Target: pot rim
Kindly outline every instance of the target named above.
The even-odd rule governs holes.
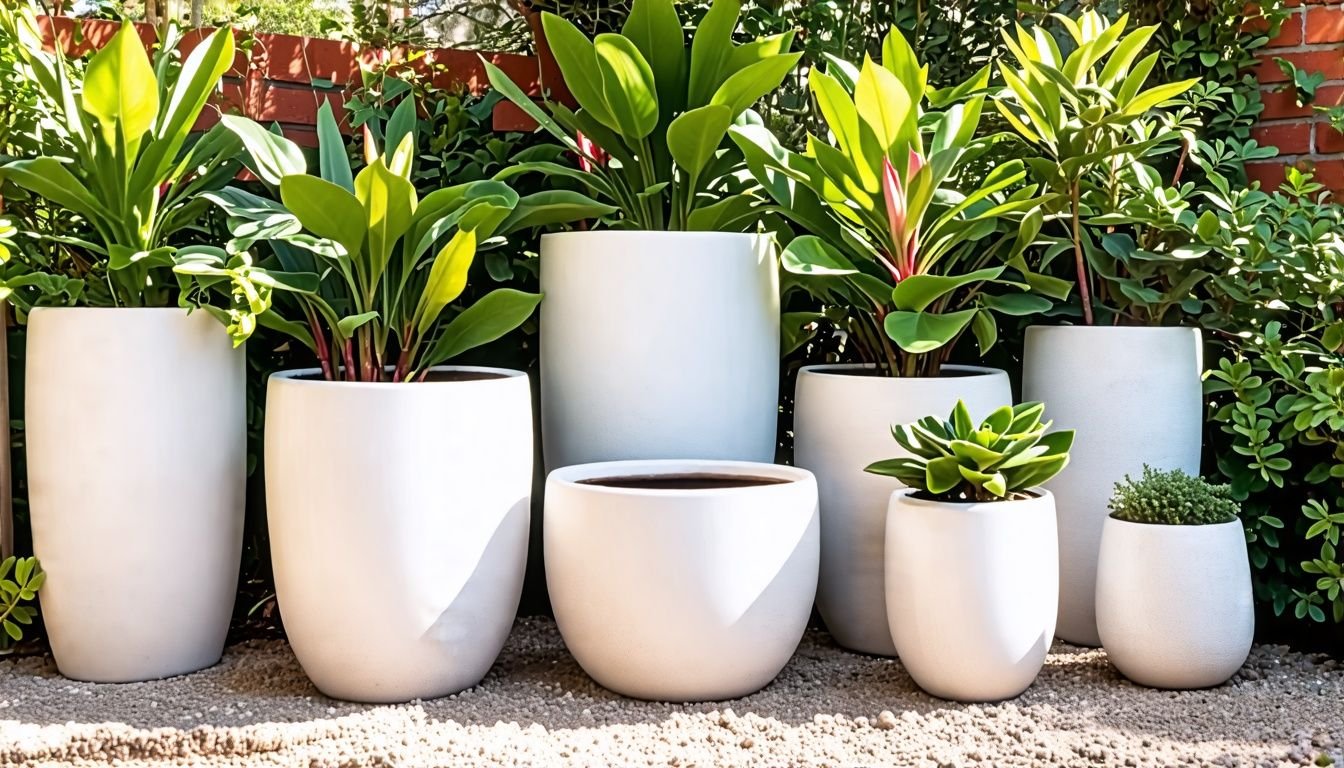
[[[187,308],[176,306],[150,307],[53,306],[37,306],[28,311],[28,315],[60,312],[64,313],[73,312],[99,313],[106,312],[129,313],[166,313],[170,312],[179,313],[185,316],[201,313],[209,315],[207,311],[201,308]]]
[[[1054,508],[1054,495],[1046,488],[1038,486],[1027,490],[1038,495],[1025,499],[1014,499],[985,502],[950,502],[921,499],[913,495],[921,490],[909,487],[898,488],[892,492],[890,499],[893,503],[899,497],[904,505],[928,508],[935,508],[949,512],[981,516],[999,514],[1003,514],[1003,508],[1010,506],[1037,506],[1044,501]]]
[[[1195,325],[1163,326],[1122,326],[1100,325],[1056,325],[1034,324],[1026,327],[1026,332],[1053,331],[1071,331],[1094,332],[1102,331],[1113,333],[1124,332],[1136,334],[1179,331],[1184,332],[1195,331],[1202,332],[1202,327]]]
[[[430,371],[460,371],[499,374],[493,378],[458,381],[392,382],[374,382],[315,379],[305,379],[300,377],[322,374],[322,369],[317,367],[281,370],[271,374],[268,378],[268,384],[273,381],[283,381],[286,386],[319,387],[337,387],[349,389],[363,388],[378,389],[413,387],[417,388],[474,385],[486,385],[528,376],[527,372],[521,370],[481,366],[449,365],[431,366]]]
[[[690,240],[697,239],[743,239],[756,240],[762,238],[775,238],[771,233],[749,233],[706,231],[602,229],[597,230],[544,233],[540,240],[571,238],[582,239],[599,235],[612,238],[643,238],[651,236]]]
[[[1142,522],[1127,520],[1115,517],[1113,513],[1108,512],[1106,520],[1113,521],[1118,524],[1152,530],[1167,529],[1174,529],[1178,531],[1184,531],[1217,530],[1232,526],[1244,529],[1245,524],[1239,516],[1234,520],[1217,523],[1189,523],[1177,524]]]
[[[906,377],[902,376],[870,377],[875,379],[909,381],[935,381],[947,378],[976,378],[990,376],[1008,375],[1004,369],[966,364],[949,364],[942,365],[940,370],[964,371],[973,374],[968,377]],[[864,369],[876,369],[876,363],[824,363],[804,366],[799,369],[799,374],[807,373],[812,375],[841,376],[837,371],[848,371]]]
[[[774,492],[802,484],[815,484],[815,479],[811,471],[793,466],[761,462],[694,459],[635,459],[570,465],[552,470],[547,477],[547,485],[553,483],[587,493],[665,498],[706,496]],[[780,483],[719,488],[680,489],[628,488],[586,484],[579,481],[599,478],[644,477],[688,473],[727,475],[748,475],[785,480]]]

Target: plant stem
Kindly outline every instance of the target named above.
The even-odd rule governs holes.
[[[1076,180],[1071,185],[1071,204],[1072,236],[1074,247],[1079,290],[1085,324],[1089,326],[1095,325],[1091,303],[1090,279],[1081,240],[1080,221],[1080,182]]]

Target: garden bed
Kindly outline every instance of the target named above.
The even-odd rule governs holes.
[[[253,640],[230,648],[219,665],[196,674],[145,684],[95,685],[61,679],[48,657],[0,663],[0,765],[62,764],[203,765],[387,766],[394,765],[912,765],[1243,765],[1324,764],[1344,758],[1344,667],[1336,660],[1304,656],[1280,646],[1256,646],[1244,669],[1225,686],[1205,691],[1169,692],[1140,688],[1118,676],[1101,651],[1057,644],[1037,682],[1021,698],[998,705],[965,706],[943,702],[920,693],[898,662],[841,651],[820,631],[809,631],[793,660],[774,683],[758,694],[732,702],[684,705],[631,701],[604,690],[588,679],[566,652],[553,622],[536,618],[520,620],[493,671],[481,685],[453,697],[399,706],[366,706],[327,700],[309,682],[285,643]]]

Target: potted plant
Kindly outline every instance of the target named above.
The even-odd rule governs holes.
[[[739,125],[730,130],[753,174],[773,200],[774,208],[801,231],[782,252],[782,264],[820,304],[862,362],[807,366],[798,375],[795,400],[795,463],[816,473],[821,495],[823,546],[818,606],[831,634],[844,647],[887,656],[894,652],[884,613],[883,526],[894,478],[862,473],[862,467],[889,454],[889,437],[877,424],[911,421],[926,413],[945,411],[961,398],[978,417],[1013,398],[1005,371],[946,364],[956,344],[968,332],[987,351],[997,339],[996,313],[1019,315],[1043,310],[1068,293],[1067,283],[1028,271],[1020,253],[1041,227],[1040,202],[1019,161],[1003,163],[978,178],[970,169],[989,144],[975,138],[983,105],[988,69],[954,89],[934,92],[926,86],[926,71],[900,32],[894,31],[884,40],[882,64],[867,60],[860,69],[834,60],[828,72],[811,71],[808,84],[830,129],[829,141],[812,136],[805,154],[788,151],[761,125]]]
[[[233,609],[241,554],[246,465],[244,359],[208,312],[188,312],[171,268],[207,203],[199,197],[236,176],[245,157],[259,178],[277,178],[280,171],[303,161],[296,147],[245,119],[228,115],[203,135],[189,134],[234,57],[232,31],[221,30],[199,42],[179,66],[168,62],[177,40],[165,40],[159,66],[153,66],[133,25],[127,24],[78,73],[59,52],[44,53],[40,44],[23,45],[23,61],[50,112],[48,155],[10,161],[0,169],[0,180],[46,201],[61,223],[40,236],[29,232],[5,269],[4,295],[28,321],[25,430],[34,551],[49,576],[40,596],[43,618],[57,666],[68,677],[103,682],[139,681],[185,673],[211,665],[220,658]],[[0,10],[5,26],[31,40],[39,39],[30,13]]]
[[[1135,472],[1144,464],[1195,472],[1199,470],[1202,420],[1200,331],[1181,325],[1184,311],[1199,307],[1191,292],[1206,276],[1198,260],[1209,250],[1174,230],[1220,226],[1214,213],[1196,217],[1189,205],[1192,184],[1182,189],[1179,178],[1188,144],[1156,107],[1187,91],[1195,79],[1142,88],[1159,54],[1138,58],[1157,28],[1142,27],[1125,34],[1127,16],[1112,24],[1090,10],[1076,20],[1060,17],[1078,47],[1065,59],[1048,36],[1020,28],[1007,45],[1018,67],[1000,66],[1006,86],[995,102],[1000,113],[1039,157],[1028,160],[1035,176],[1053,193],[1044,261],[1068,260],[1077,283],[1078,306],[1067,308],[1072,324],[1029,327],[1024,350],[1023,399],[1046,401],[1058,422],[1078,431],[1071,467],[1050,486],[1059,504],[1061,583],[1059,637],[1080,645],[1098,645],[1094,604],[1096,561],[1108,494],[1116,474]],[[1173,151],[1182,153],[1169,187],[1148,162]]]
[[[318,368],[277,372],[268,381],[265,444],[267,514],[278,604],[290,643],[306,673],[321,691],[334,698],[388,703],[446,695],[476,684],[488,671],[510,630],[521,594],[528,540],[533,449],[530,386],[523,371],[445,365],[460,353],[496,339],[525,322],[542,297],[509,289],[492,290],[464,309],[456,308],[477,250],[530,216],[543,215],[499,181],[454,185],[419,198],[410,179],[414,162],[414,102],[408,99],[393,113],[383,134],[392,150],[380,152],[368,131],[365,135],[366,167],[353,175],[331,110],[319,113],[320,175],[291,174],[279,180],[279,203],[232,188],[212,197],[226,210],[235,239],[227,250],[201,247],[176,268],[204,290],[227,284],[235,298],[232,329],[242,339],[259,323],[284,330],[314,353]],[[254,265],[248,249],[261,239],[269,242],[276,256]],[[295,298],[292,319],[272,303],[278,294]]]
[[[1179,470],[1161,471],[1145,466],[1141,477],[1117,483],[1102,534],[1096,588],[1097,621],[1103,647],[1112,663],[1130,680],[1150,687],[1180,689],[1212,687],[1224,682],[1240,669],[1249,654],[1254,634],[1254,609],[1245,532],[1229,485],[1213,485]]]
[[[544,537],[547,584],[559,629],[573,657],[598,683],[621,694],[643,699],[677,702],[732,699],[747,695],[767,685],[791,658],[810,617],[817,581],[819,534],[816,482],[807,470],[771,464],[726,461],[660,460],[609,462],[572,466],[551,471],[545,490]]]
[[[931,416],[891,430],[896,442],[909,455],[871,464],[866,471],[897,478],[908,487],[892,492],[886,528],[886,600],[892,638],[902,663],[918,685],[935,696],[962,701],[993,701],[1016,697],[1034,681],[1052,644],[1059,586],[1054,498],[1040,486],[1068,465],[1072,431],[1049,432],[1051,422],[1040,422],[1045,407],[1038,402],[998,408],[977,426],[964,402],[958,402],[946,422]]]
[[[798,62],[799,54],[788,54],[792,33],[734,46],[740,0],[714,0],[688,45],[672,0],[635,0],[621,34],[600,34],[592,42],[561,16],[542,13],[543,32],[579,110],[550,102],[543,111],[497,68],[486,63],[491,83],[580,158],[580,170],[549,162],[524,162],[499,177],[536,171],[579,184],[590,194],[613,203],[618,214],[599,229],[543,236],[539,280],[547,298],[540,317],[542,434],[547,467],[630,458],[712,458],[771,461],[775,455],[778,408],[779,318],[778,277],[772,240],[755,232],[758,213],[738,176],[742,156],[724,141],[730,127],[761,97],[777,87]]]

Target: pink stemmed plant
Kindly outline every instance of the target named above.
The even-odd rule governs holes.
[[[907,183],[903,184],[901,178],[889,158],[884,157],[882,183],[888,219],[889,230],[893,246],[887,266],[895,283],[917,273],[919,221],[915,220],[912,227],[908,219],[909,208],[906,187],[925,164],[925,157],[912,147],[908,154],[906,177]]]

